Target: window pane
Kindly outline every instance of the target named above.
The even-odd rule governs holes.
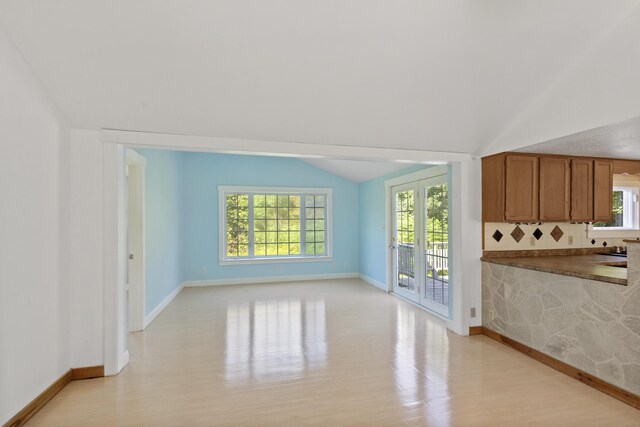
[[[316,251],[316,255],[324,255],[325,253],[325,244],[323,243],[318,243],[315,245]]]
[[[613,220],[607,223],[603,222],[597,222],[592,225],[595,227],[624,227],[624,202],[625,192],[622,190],[613,190],[613,203],[612,216]]]
[[[278,195],[277,198],[277,206],[280,207],[288,207],[288,195]]]
[[[252,256],[263,257],[302,255],[301,234],[303,231],[307,240],[307,253],[313,256],[324,253],[325,227],[325,214],[326,196],[321,194],[256,194],[238,192],[225,194],[226,210],[226,256],[230,258],[249,257],[249,248],[253,247]],[[305,217],[305,230],[301,230],[301,216]],[[249,241],[250,230],[254,241]],[[253,229],[249,230],[250,221]],[[252,206],[248,206],[251,199]],[[304,216],[301,209],[305,209]],[[251,211],[252,218],[248,218]]]
[[[254,195],[254,206],[257,207],[263,207],[263,209],[266,205],[266,197],[265,195],[261,195],[258,194]]]
[[[269,244],[268,246],[267,244],[267,254],[268,256],[277,255],[277,245],[273,244]]]
[[[266,205],[269,207],[275,207],[277,204],[277,196],[275,195],[266,195]]]
[[[308,207],[314,207],[315,203],[314,198],[314,196],[306,196],[305,199],[305,206]]]
[[[239,245],[238,256],[243,257],[249,256],[248,255],[248,245],[244,244],[241,244]]]
[[[289,245],[287,244],[278,244],[277,248],[278,254],[279,255],[288,255],[289,253]]]
[[[227,206],[227,242],[226,253],[228,257],[244,257],[248,256],[248,230],[249,226],[248,215],[248,194],[229,194],[226,196]]]

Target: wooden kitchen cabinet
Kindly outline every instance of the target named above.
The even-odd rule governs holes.
[[[570,219],[573,221],[593,221],[593,189],[594,185],[593,172],[594,159],[587,159],[582,158],[578,159],[571,159],[571,208]]]
[[[505,158],[505,220],[510,221],[534,221],[538,220],[538,201],[539,197],[538,184],[539,171],[538,170],[539,161],[538,156],[513,154],[508,154]]]
[[[627,160],[613,159],[613,173],[617,174],[640,175],[640,160]]]
[[[568,221],[570,217],[571,187],[571,161],[567,158],[542,156],[539,160],[539,220],[544,221]]]
[[[482,158],[482,218],[483,222],[505,222],[505,154],[500,154]]]
[[[622,161],[553,155],[516,153],[502,153],[482,158],[482,222],[581,221],[599,221],[608,222],[612,220],[612,210],[613,172],[622,170],[640,173],[640,162]]]
[[[613,218],[612,212],[613,192],[613,160],[594,159],[593,173],[594,177],[593,216],[593,221],[610,222]]]

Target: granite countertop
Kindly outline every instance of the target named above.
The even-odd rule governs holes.
[[[627,269],[614,266],[623,263],[626,265],[626,258],[604,255],[589,254],[587,255],[567,255],[524,257],[482,257],[481,260],[486,262],[551,273],[599,281],[622,285],[627,285]]]

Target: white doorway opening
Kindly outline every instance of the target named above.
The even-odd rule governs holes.
[[[142,331],[145,327],[145,247],[144,243],[145,229],[145,177],[146,159],[137,152],[131,149],[125,149],[126,173],[126,190],[127,194],[125,198],[126,210],[127,250],[127,264],[125,302],[127,319],[125,332]]]
[[[436,167],[425,171],[427,178],[391,186],[389,205],[391,211],[390,256],[390,267],[392,289],[393,293],[420,305],[437,315],[449,319],[449,199],[447,168]]]

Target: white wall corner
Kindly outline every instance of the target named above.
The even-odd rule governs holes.
[[[383,291],[388,293],[389,292],[386,284],[383,283],[372,278],[361,273],[358,273],[358,277],[359,279],[368,283]]]
[[[148,314],[145,316],[144,323],[144,329],[167,307],[177,296],[184,288],[186,282],[183,282],[173,291]]]

